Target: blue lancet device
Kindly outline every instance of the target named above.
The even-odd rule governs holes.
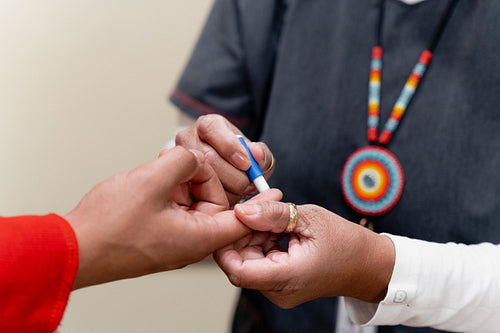
[[[265,179],[264,175],[259,166],[252,155],[245,141],[241,135],[237,135],[239,140],[248,152],[251,163],[250,168],[246,172],[251,182],[253,182],[260,193],[270,188]]]

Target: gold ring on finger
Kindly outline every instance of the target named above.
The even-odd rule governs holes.
[[[289,207],[289,219],[288,224],[284,232],[287,233],[292,233],[294,230],[297,224],[298,218],[298,211],[296,205],[293,203],[290,202],[288,203]]]

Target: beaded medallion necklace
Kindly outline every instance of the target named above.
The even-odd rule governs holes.
[[[368,123],[367,136],[369,145],[356,150],[348,158],[343,168],[341,178],[343,196],[348,204],[355,210],[364,215],[381,215],[393,208],[400,199],[404,184],[404,176],[402,167],[395,155],[386,148],[398,126],[413,96],[431,61],[433,52],[456,5],[459,0],[451,0],[435,32],[429,47],[421,53],[419,59],[402,90],[397,100],[380,136],[378,134],[380,107],[382,60],[383,56],[382,39],[383,18],[385,9],[385,0],[380,0],[377,33],[377,43],[372,49],[372,56],[369,83],[368,110]]]

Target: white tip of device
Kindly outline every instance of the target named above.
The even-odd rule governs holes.
[[[258,191],[261,193],[271,188],[269,186],[268,184],[263,176],[258,176],[260,177],[255,178],[253,182],[255,185]]]

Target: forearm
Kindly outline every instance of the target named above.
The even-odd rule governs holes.
[[[440,244],[394,236],[390,236],[393,240],[396,250],[396,262],[386,297],[376,306],[353,299],[346,299],[348,311],[355,322],[368,325],[392,325],[401,324],[409,326],[430,326],[441,329],[464,332],[496,332],[500,324],[500,256],[500,246],[486,243],[468,246],[454,243]]]

